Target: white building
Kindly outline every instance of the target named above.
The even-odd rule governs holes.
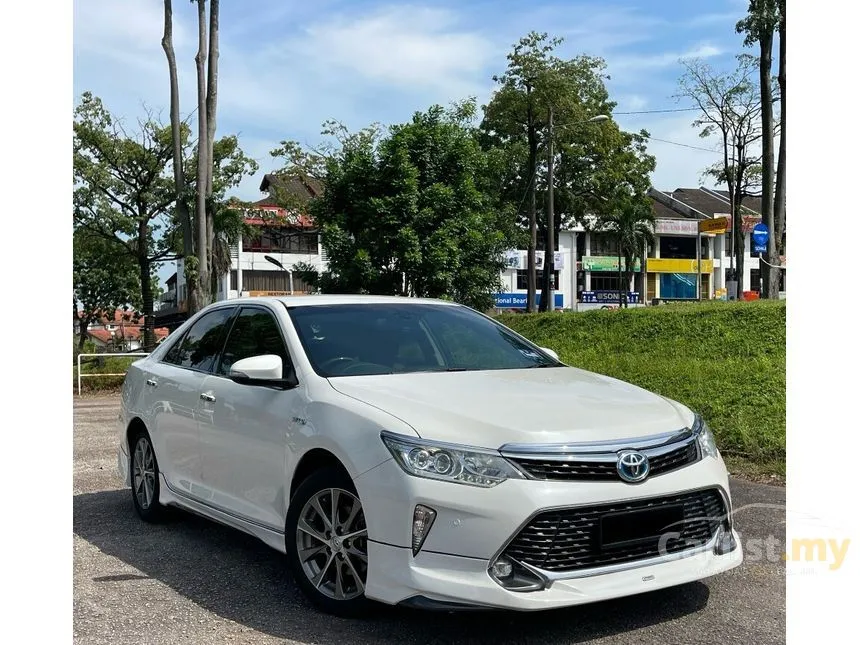
[[[276,295],[302,295],[310,292],[310,286],[304,283],[294,269],[297,264],[310,265],[321,273],[328,267],[318,230],[307,216],[290,212],[278,205],[272,194],[276,184],[303,202],[314,197],[322,190],[320,184],[311,178],[282,180],[272,175],[265,175],[260,187],[268,196],[254,203],[253,208],[246,216],[246,223],[258,228],[259,235],[241,237],[231,248],[231,265],[229,271],[218,277],[215,301],[247,296]],[[188,309],[183,260],[177,260],[177,273],[167,281],[168,291],[162,296],[156,316],[156,326],[174,327],[186,319]]]
[[[697,300],[697,284],[703,300],[724,297],[727,270],[731,265],[731,237],[730,204],[726,194],[704,188],[682,189],[667,193],[651,189],[650,194],[655,213],[655,243],[648,249],[645,267],[638,260],[629,284],[621,284],[630,305],[651,304],[655,299],[674,300]],[[619,287],[617,243],[611,235],[586,231],[581,225],[559,232],[555,263],[555,309],[585,309],[618,304]],[[525,250],[514,250],[507,255],[508,267],[502,273],[503,292],[496,294],[497,309],[525,309],[527,290],[527,256]],[[744,221],[745,241],[743,291],[760,291],[759,258],[752,252],[750,233],[753,226],[761,220],[759,200],[746,198]],[[728,230],[725,234],[699,233],[699,221],[727,217]],[[543,266],[543,251],[537,253],[538,270]],[[781,291],[785,292],[785,271],[782,271]],[[541,282],[538,272],[538,303]]]

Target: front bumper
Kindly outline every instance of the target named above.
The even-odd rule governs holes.
[[[509,480],[491,489],[486,489],[413,477],[404,473],[392,459],[356,478],[355,483],[362,500],[369,533],[369,567],[365,593],[369,598],[391,604],[403,603],[425,606],[429,603],[445,603],[455,607],[467,606],[533,610],[561,607],[635,594],[698,580],[738,566],[743,559],[739,537],[733,532],[736,548],[720,556],[711,548],[666,561],[643,561],[623,570],[595,571],[593,575],[553,579],[542,591],[512,591],[501,586],[488,573],[489,564],[528,519],[540,510],[663,496],[708,487],[720,487],[730,505],[727,473],[721,460],[708,458],[676,471],[633,485],[617,482],[573,482]],[[416,504],[428,505],[438,513],[419,553],[414,557],[411,548],[411,515]]]

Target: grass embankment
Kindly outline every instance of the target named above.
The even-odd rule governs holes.
[[[100,392],[104,393],[113,392],[118,392],[121,388],[124,379],[124,375],[130,365],[137,360],[141,360],[139,356],[126,357],[116,356],[118,357],[82,358],[81,370],[82,374],[81,384],[83,393],[89,393]],[[77,393],[77,364],[72,367],[73,377],[73,385]],[[101,376],[87,377],[92,374],[120,374],[120,376]]]
[[[577,313],[533,314],[507,314],[499,316],[500,321],[539,345],[554,349],[565,363],[627,381],[681,402],[703,415],[715,433],[719,447],[732,472],[754,478],[783,479],[785,474],[786,380],[786,301],[681,304],[621,310],[599,310]]]

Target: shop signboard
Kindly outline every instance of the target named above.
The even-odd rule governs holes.
[[[582,269],[586,271],[597,272],[617,272],[619,265],[618,257],[604,256],[582,256]],[[634,271],[637,272],[641,271],[641,261],[637,258],[634,263]]]

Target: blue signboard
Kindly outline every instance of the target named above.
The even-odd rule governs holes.
[[[580,302],[585,303],[619,304],[619,291],[613,291],[603,290],[601,291],[584,291],[580,293]],[[639,296],[638,292],[627,292],[627,302],[631,304],[638,304],[639,300]]]
[[[527,293],[499,293],[494,295],[495,303],[496,308],[504,309],[508,308],[519,309],[525,309],[527,305]],[[555,308],[559,309],[563,308],[564,304],[563,294],[555,292],[554,297]],[[536,293],[536,305],[540,305],[541,293]]]
[[[766,225],[760,222],[755,225],[752,231],[751,235],[753,246],[753,253],[763,253],[767,252],[767,244],[769,237],[769,231]]]

